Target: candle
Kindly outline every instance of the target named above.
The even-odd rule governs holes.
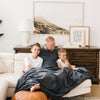
[[[82,32],[81,43],[81,47],[85,47],[86,45],[86,31],[84,29]]]

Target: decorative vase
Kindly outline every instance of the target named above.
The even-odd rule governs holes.
[[[31,32],[29,31],[24,31],[23,30],[22,35],[23,46],[28,46],[31,38]]]
[[[81,43],[81,47],[86,47],[86,31],[84,29],[82,32]]]

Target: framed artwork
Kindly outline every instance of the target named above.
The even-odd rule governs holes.
[[[77,45],[81,45],[81,44],[83,40],[82,39],[86,40],[85,41],[86,46],[89,46],[90,42],[90,27],[88,26],[70,26],[69,29],[70,30],[69,41],[71,44]]]
[[[34,26],[36,30],[35,29],[35,34],[65,34],[69,35],[69,26],[76,26],[74,25],[80,26],[84,25],[84,3],[82,2],[67,2],[51,1],[33,1],[33,14]]]

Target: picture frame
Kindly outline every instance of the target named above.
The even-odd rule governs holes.
[[[58,1],[42,1],[34,0],[33,3],[33,18],[34,26],[36,30],[35,29],[35,34],[64,34],[68,35],[69,38],[69,26],[76,25],[80,25],[78,26],[84,25],[84,2],[74,2]]]
[[[83,30],[85,33],[85,37],[84,35],[85,41],[85,45],[88,46],[90,45],[90,26],[70,26],[69,29],[70,32],[69,37],[69,42],[74,45],[78,45],[81,46],[82,42],[82,37],[83,35],[82,36],[83,32],[82,34]]]

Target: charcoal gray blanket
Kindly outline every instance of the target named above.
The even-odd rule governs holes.
[[[65,67],[67,68],[60,68],[62,69],[56,68],[52,69],[48,68],[32,68],[27,72],[18,80],[16,88],[15,93],[22,90],[30,90],[31,87],[38,83],[40,83],[40,91],[45,92],[47,96],[52,97],[59,97],[63,96],[69,92],[71,90],[77,86],[82,82],[87,79],[91,79],[92,81],[94,80],[92,74],[90,72],[83,68],[79,68],[78,70],[73,70],[69,68]]]

